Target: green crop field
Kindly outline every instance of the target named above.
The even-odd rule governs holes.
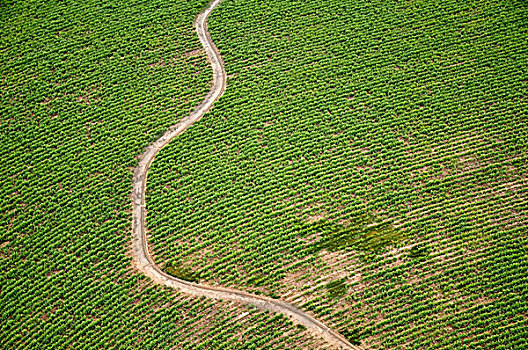
[[[312,315],[363,349],[528,349],[528,8],[525,0],[487,1],[398,1],[360,0],[292,1],[224,0],[209,16],[209,32],[225,63],[228,87],[210,112],[158,153],[149,171],[146,201],[148,240],[156,263],[166,272],[181,279],[245,291],[285,301]],[[212,71],[192,23],[209,0],[157,1],[0,1],[0,155],[0,349],[324,349],[332,346],[282,315],[263,312],[250,305],[195,297],[157,285],[134,267],[131,251],[132,175],[144,148],[199,105],[210,89]]]
[[[528,10],[524,1],[349,1],[245,1],[225,0],[209,19],[210,34],[223,56],[228,77],[226,93],[207,116],[160,152],[151,168],[147,199],[148,221],[155,258],[160,266],[177,263],[203,283],[223,285],[286,300],[311,313],[353,341],[368,348],[447,349],[519,349],[528,347],[528,234],[528,141]]]
[[[207,1],[153,1],[35,1],[23,2],[1,1],[0,6],[0,136],[2,163],[0,167],[0,349],[178,349],[319,348],[322,342],[278,315],[269,315],[245,306],[192,297],[156,286],[133,269],[129,252],[130,244],[132,171],[143,148],[176,121],[187,115],[208,91],[211,74],[192,24],[194,17]]]

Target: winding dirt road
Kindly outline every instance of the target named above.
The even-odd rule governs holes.
[[[133,180],[133,215],[132,219],[133,241],[133,257],[136,268],[158,283],[195,296],[204,296],[215,299],[230,300],[253,305],[261,309],[284,314],[290,317],[294,322],[303,325],[313,333],[339,348],[359,350],[360,348],[351,344],[345,338],[316,319],[297,308],[283,301],[226,288],[209,286],[190,282],[176,278],[165,273],[154,263],[148,248],[146,234],[146,221],[145,198],[147,175],[151,163],[158,152],[173,139],[202,117],[223,94],[226,84],[226,76],[223,63],[219,53],[209,35],[207,27],[207,17],[222,0],[214,0],[209,5],[195,20],[195,27],[208,59],[211,63],[213,71],[213,86],[203,102],[188,116],[172,127],[156,141],[145,149],[135,170]]]

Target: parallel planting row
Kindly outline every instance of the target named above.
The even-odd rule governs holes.
[[[207,1],[150,1],[2,2],[0,13],[0,152],[2,160],[0,173],[0,349],[174,349],[320,348],[325,345],[284,318],[230,303],[193,298],[156,286],[133,269],[128,251],[130,246],[132,171],[143,148],[176,121],[187,115],[203,98],[209,89],[212,73],[193,27],[193,19]]]
[[[353,341],[374,348],[526,348],[528,267],[526,226],[528,218],[527,177],[528,46],[526,42],[528,12],[522,2],[388,1],[276,1],[272,2],[225,0],[210,19],[210,32],[225,61],[229,78],[226,93],[209,114],[158,155],[149,174],[148,225],[157,262],[166,268],[204,283],[224,285],[284,299],[309,311]]]

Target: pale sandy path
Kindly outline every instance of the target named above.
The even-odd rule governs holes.
[[[226,84],[226,76],[222,59],[210,37],[207,28],[207,17],[222,0],[214,0],[209,5],[195,20],[195,27],[208,59],[211,63],[213,71],[213,86],[204,100],[192,113],[177,124],[173,126],[156,141],[146,148],[134,172],[132,197],[133,201],[133,214],[132,218],[133,244],[132,251],[135,265],[143,273],[158,283],[195,296],[203,296],[216,299],[230,300],[253,305],[261,309],[284,314],[290,317],[293,321],[306,327],[314,334],[323,338],[330,343],[340,348],[359,350],[360,348],[351,344],[345,338],[305,312],[281,300],[273,299],[236,290],[193,283],[173,277],[163,272],[154,262],[150,254],[147,243],[146,230],[145,194],[147,175],[150,165],[158,151],[202,117],[212,106],[215,101],[223,94]]]

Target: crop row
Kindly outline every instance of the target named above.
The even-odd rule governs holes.
[[[158,155],[149,174],[147,205],[151,241],[159,265],[178,258],[204,282],[225,285],[288,300],[314,314],[354,340],[375,348],[460,348],[461,344],[507,346],[488,331],[499,318],[502,332],[518,337],[507,341],[514,344],[523,337],[523,308],[518,295],[526,295],[524,256],[526,217],[527,94],[526,75],[528,49],[524,40],[526,9],[511,3],[507,11],[492,2],[466,3],[429,1],[418,3],[307,1],[302,3],[243,1],[224,1],[210,20],[211,35],[221,51],[229,78],[225,95],[203,119]],[[484,326],[473,329],[464,321],[471,318]],[[439,340],[439,329],[451,332]],[[501,294],[498,285],[508,286],[508,292]]]
[[[208,90],[212,74],[192,25],[194,17],[207,1],[89,1],[79,2],[3,2],[0,11],[2,34],[0,41],[0,138],[2,162],[0,171],[0,349],[91,349],[95,348],[190,349],[321,348],[324,344],[286,319],[235,304],[189,297],[153,284],[133,268],[129,253],[130,245],[132,172],[144,147],[198,104]]]

